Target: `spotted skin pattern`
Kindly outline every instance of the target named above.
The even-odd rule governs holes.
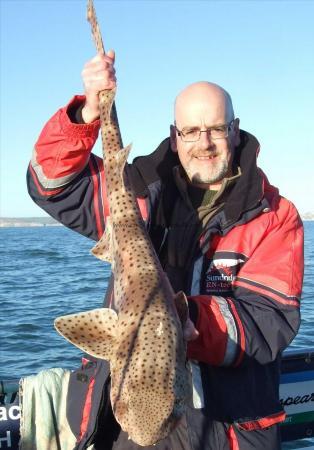
[[[120,129],[112,111],[116,90],[104,91],[100,97],[101,125],[106,186],[110,212],[104,235],[92,250],[95,256],[111,263],[114,276],[114,295],[117,312],[104,308],[57,318],[54,324],[59,333],[76,346],[90,354],[110,361],[111,377],[111,402],[115,418],[133,441],[142,446],[153,445],[167,436],[179,421],[191,396],[190,372],[186,363],[186,344],[183,337],[182,324],[177,312],[179,310],[183,321],[187,318],[187,302],[183,293],[174,294],[167,277],[163,271],[147,232],[138,207],[137,201],[130,186],[125,168],[129,147],[122,149]],[[88,3],[88,13],[93,32],[100,34],[91,0]],[[101,37],[97,35],[94,41],[102,43]]]

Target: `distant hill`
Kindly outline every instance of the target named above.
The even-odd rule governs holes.
[[[307,212],[303,214],[301,214],[302,220],[314,220],[314,212]]]
[[[28,227],[49,226],[63,226],[54,219],[50,217],[31,217],[29,218],[0,218],[0,227]],[[314,212],[305,212],[307,213],[301,214],[302,220],[306,220],[314,221]]]
[[[61,226],[61,224],[54,219],[50,217],[31,217],[29,218],[0,218],[0,227],[28,227],[49,226]]]

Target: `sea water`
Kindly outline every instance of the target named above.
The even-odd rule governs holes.
[[[15,379],[36,373],[43,369],[58,367],[73,369],[79,366],[82,353],[55,332],[52,321],[58,316],[95,308],[102,306],[110,272],[109,265],[98,260],[89,253],[94,241],[92,241],[64,227],[43,227],[17,228],[0,228],[0,259],[1,263],[0,300],[1,307],[0,348],[1,363],[0,370],[0,379]],[[313,333],[314,329],[314,222],[308,221],[305,225],[305,274],[302,298],[302,323],[299,333],[291,345],[293,348],[314,347]],[[314,442],[303,440],[301,446],[309,445],[314,449]],[[299,444],[285,444],[284,448],[297,449]]]

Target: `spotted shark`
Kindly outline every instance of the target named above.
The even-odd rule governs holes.
[[[114,296],[116,309],[101,308],[60,317],[55,320],[55,327],[62,336],[76,346],[89,354],[110,361],[111,383],[110,399],[114,415],[121,427],[134,442],[142,446],[153,445],[167,436],[181,419],[192,394],[190,369],[186,361],[186,343],[184,339],[182,327],[188,315],[186,298],[182,292],[175,294],[156,254],[140,212],[137,200],[132,190],[126,163],[131,146],[122,149],[120,129],[113,108],[116,89],[100,92],[100,109],[102,142],[106,190],[110,214],[107,219],[105,232],[92,251],[95,256],[110,263],[114,278]],[[92,9],[92,27],[99,32],[94,9]],[[90,0],[88,8],[94,8]]]

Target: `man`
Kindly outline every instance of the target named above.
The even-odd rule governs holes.
[[[285,415],[278,398],[280,355],[296,335],[300,323],[299,308],[303,271],[303,233],[301,221],[294,206],[280,195],[255,164],[260,145],[253,136],[239,129],[239,119],[235,119],[231,98],[225,90],[213,83],[199,82],[189,86],[178,95],[175,105],[175,123],[171,127],[170,136],[150,155],[138,158],[128,166],[128,172],[154,246],[175,290],[184,290],[189,296],[190,319],[185,330],[193,379],[193,401],[179,425],[166,439],[151,448],[181,450],[276,450],[280,448],[279,424],[284,420]],[[107,55],[98,55],[86,65],[82,73],[86,96],[78,96],[53,116],[44,128],[36,144],[28,175],[29,194],[43,209],[69,227],[96,240],[103,234],[107,212],[102,161],[91,153],[99,128],[98,91],[115,87],[114,54],[111,50]],[[94,407],[92,418],[98,416],[95,448],[125,450],[142,448],[133,443],[114,421],[105,395],[105,407]],[[95,433],[95,419],[92,427],[82,440],[82,427],[77,449],[82,449]],[[99,405],[104,382],[100,382],[101,389],[93,394],[93,403]],[[98,379],[103,375],[99,365]]]

